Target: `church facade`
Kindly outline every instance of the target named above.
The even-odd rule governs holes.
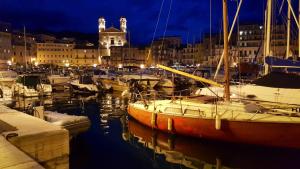
[[[113,27],[106,28],[106,22],[104,18],[102,17],[98,19],[99,27],[99,47],[102,56],[111,56],[111,47],[116,46],[124,46],[127,42],[126,36],[127,34],[127,22],[126,18],[122,17],[120,19],[120,28],[118,29],[112,26]]]

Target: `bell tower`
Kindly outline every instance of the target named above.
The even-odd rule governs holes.
[[[127,32],[127,21],[125,17],[121,17],[120,20],[120,30],[123,32]]]
[[[106,22],[104,18],[105,17],[100,17],[98,21],[99,25],[98,29],[99,27],[99,32],[101,32],[105,30],[106,29],[105,22]]]

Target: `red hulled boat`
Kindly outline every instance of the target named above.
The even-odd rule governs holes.
[[[163,100],[156,100],[148,101],[144,100],[129,104],[128,113],[139,122],[150,127],[163,131],[181,135],[186,135],[196,137],[239,143],[292,148],[300,148],[300,122],[299,105],[267,105],[256,100],[230,100],[228,49],[228,26],[227,1],[223,0],[223,14],[224,46],[224,75],[225,79],[224,90],[224,100],[216,99],[211,99],[208,97],[200,97],[200,99],[195,99]],[[213,82],[195,77],[186,73],[163,66],[158,65],[160,68],[205,82],[213,85],[222,86]],[[268,0],[268,14],[271,13],[270,7],[273,1]],[[271,19],[268,16],[268,21]]]

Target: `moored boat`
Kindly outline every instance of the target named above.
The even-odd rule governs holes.
[[[43,95],[51,95],[52,91],[52,88],[50,84],[45,81],[47,80],[42,79],[41,75],[35,74],[24,74],[26,75],[21,75],[17,78],[16,82],[13,86],[12,89],[15,95],[17,95],[27,97],[35,97]]]
[[[52,84],[53,89],[58,90],[64,90],[67,85],[68,87],[68,84],[71,80],[70,76],[54,75],[50,75],[47,77],[50,82],[51,86]]]
[[[79,79],[71,81],[70,83],[72,92],[80,94],[95,94],[102,91],[102,88],[101,90],[100,85],[95,84],[93,80],[92,81],[92,76],[86,75],[82,75],[78,77],[80,78]]]
[[[230,85],[231,97],[232,98],[249,99],[253,99],[268,102],[279,104],[291,104],[300,105],[300,76],[296,74],[287,73],[283,72],[272,72],[248,84],[242,84]],[[217,95],[221,98],[224,94],[224,88],[216,87],[212,86],[212,87],[201,88],[194,93],[197,95],[204,95],[213,96]]]
[[[246,104],[238,102],[213,104],[207,99],[211,99],[211,97],[201,97],[198,99],[188,99],[172,101],[173,100],[161,100],[151,101],[146,104],[143,102],[138,102],[130,104],[128,108],[128,114],[143,124],[166,132],[170,132],[175,134],[186,135],[195,137],[220,140],[224,141],[241,143],[294,148],[300,148],[300,116],[295,110],[292,114],[292,111],[276,109],[266,109],[256,104],[250,103]]]
[[[0,84],[6,86],[11,87],[16,80],[18,75],[17,74],[16,72],[12,71],[0,71]]]
[[[228,28],[227,1],[223,0],[223,7],[224,55],[224,86],[215,82],[172,69],[164,66],[158,65],[160,68],[192,78],[215,86],[224,87],[224,98],[203,96],[205,97],[186,98],[163,100],[146,100],[141,96],[142,100],[128,105],[128,113],[141,123],[150,127],[158,129],[165,132],[170,132],[176,134],[223,141],[229,142],[267,146],[291,148],[300,148],[300,126],[299,105],[291,105],[275,106],[265,105],[257,100],[244,100],[238,99],[236,100],[230,99],[228,47]],[[273,2],[269,0],[268,7]],[[271,14],[271,9],[267,11]]]
[[[126,74],[122,75],[116,75],[112,76],[104,75],[100,76],[98,79],[103,85],[106,89],[110,89],[123,92],[123,91],[127,90],[128,92],[131,88],[139,86],[140,88],[144,88],[144,89],[148,88],[152,89],[153,88],[160,82],[160,78],[155,77],[155,76],[143,74],[141,75],[129,74]]]

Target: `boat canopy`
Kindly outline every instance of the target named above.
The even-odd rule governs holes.
[[[282,58],[267,56],[269,57],[265,57],[265,62],[272,67],[277,68],[295,68],[300,69],[300,61],[296,61],[288,59],[282,59]]]
[[[296,74],[291,73],[277,72],[272,72],[252,82],[254,84],[262,86],[278,88],[283,88],[296,89],[300,89],[300,76]]]
[[[19,76],[16,81],[17,83],[24,84],[22,85],[29,87],[27,88],[32,88],[36,89],[38,83],[39,85],[41,82],[40,76],[35,75],[31,75],[29,76]]]

